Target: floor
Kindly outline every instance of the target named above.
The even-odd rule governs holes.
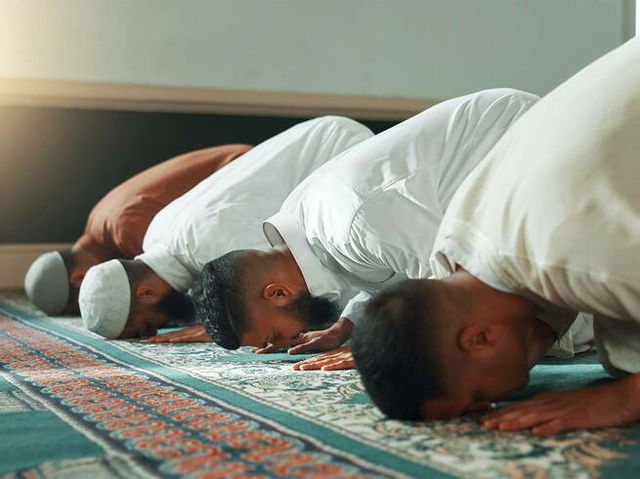
[[[496,433],[480,428],[475,417],[422,424],[385,420],[371,404],[354,371],[327,372],[295,372],[289,365],[300,358],[284,354],[254,355],[245,349],[229,352],[209,344],[154,345],[140,341],[106,341],[82,329],[79,318],[47,318],[32,309],[19,292],[0,292],[0,477],[103,478],[190,477],[195,478],[260,477],[430,477],[527,478],[640,477],[640,427],[579,432],[537,439],[526,433]],[[604,380],[605,374],[593,353],[573,360],[549,360],[533,369],[530,389],[523,394],[569,388]]]

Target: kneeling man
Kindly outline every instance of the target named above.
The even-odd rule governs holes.
[[[213,340],[227,348],[249,345],[258,347],[257,353],[288,347],[290,353],[338,348],[359,321],[369,296],[390,284],[404,279],[430,277],[428,255],[444,212],[459,185],[502,136],[539,99],[534,95],[510,89],[494,89],[443,102],[347,151],[319,169],[290,194],[278,213],[264,223],[264,232],[272,247],[269,251],[243,250],[235,251],[207,264],[194,290],[198,317]],[[295,335],[280,326],[302,311],[320,311],[332,320],[342,311],[337,322],[327,329]],[[302,368],[340,368],[352,366],[349,350],[345,350],[296,366]],[[334,304],[335,315],[331,314],[330,302]]]
[[[557,312],[588,312],[594,315],[595,339],[604,367],[623,380],[583,390],[552,393],[510,406],[485,418],[485,426],[505,430],[531,428],[534,434],[556,433],[564,430],[618,425],[639,419],[640,371],[640,40],[632,40],[584,69],[540,101],[501,140],[456,193],[443,220],[434,246],[430,264],[437,279],[403,282],[378,295],[369,306],[363,326],[354,339],[354,355],[366,389],[383,412],[394,419],[448,418],[499,399],[528,382],[528,369],[538,360],[539,351],[530,346],[550,333],[534,316],[547,315],[550,326],[561,329],[567,326],[550,316]]]
[[[90,214],[83,234],[70,249],[48,252],[38,258],[30,267],[25,278],[25,290],[28,298],[34,305],[47,314],[53,316],[61,314],[70,315],[79,314],[78,301],[79,289],[85,274],[90,267],[114,258],[132,258],[142,252],[143,238],[152,219],[158,211],[201,181],[251,149],[249,145],[236,144],[219,146],[195,151],[168,160],[141,172],[113,189],[95,205]]]
[[[334,156],[374,135],[368,128],[348,118],[327,116],[301,123],[260,144],[225,168],[208,177],[184,195],[172,202],[154,217],[144,238],[143,253],[132,260],[113,260],[91,268],[87,273],[80,290],[80,309],[87,328],[107,338],[123,338],[152,336],[170,320],[189,320],[193,313],[191,303],[185,294],[207,262],[236,248],[266,248],[267,244],[261,233],[261,220],[277,211],[285,198],[305,177]]]

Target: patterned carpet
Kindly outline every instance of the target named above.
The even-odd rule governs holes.
[[[284,354],[254,355],[245,350],[228,352],[207,344],[154,345],[138,341],[104,341],[80,328],[78,319],[45,318],[31,310],[19,294],[3,293],[0,302],[0,478],[115,478],[178,477],[201,478],[261,477],[343,478],[354,477],[439,477],[525,478],[640,477],[640,427],[565,434],[539,439],[525,433],[507,434],[482,430],[473,417],[425,425],[384,420],[365,395],[355,372],[294,372],[289,364],[297,359]],[[530,392],[579,386],[603,380],[604,374],[593,354],[571,361],[550,360],[534,369]]]

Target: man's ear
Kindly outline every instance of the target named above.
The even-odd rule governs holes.
[[[136,300],[141,303],[146,304],[154,304],[159,301],[161,296],[160,292],[149,283],[144,281],[134,286],[134,295]]]
[[[462,328],[458,335],[457,342],[460,349],[468,354],[472,356],[484,355],[492,352],[496,344],[496,334],[491,325],[478,323],[473,323]]]
[[[274,305],[279,307],[287,305],[293,298],[293,291],[292,291],[281,283],[270,283],[263,288],[262,295],[263,299],[270,301],[272,301]]]

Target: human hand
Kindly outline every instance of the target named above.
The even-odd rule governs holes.
[[[193,342],[211,342],[212,340],[202,325],[196,325],[190,327],[164,334],[154,336],[148,339],[149,342],[154,343],[170,343]]]
[[[306,332],[293,340],[291,346],[288,350],[288,354],[299,354],[310,351],[321,351],[334,349],[339,347],[349,336],[354,327],[352,322],[346,318],[340,318],[330,328],[323,330]]]
[[[613,383],[580,390],[557,392],[539,395],[530,400],[515,403],[485,416],[481,420],[485,428],[503,431],[514,431],[529,429],[536,435],[554,434],[571,430],[617,426],[640,419],[640,408],[637,402],[638,393],[640,389],[640,375],[634,375]]]
[[[299,343],[295,342],[303,335],[301,335],[295,338],[284,338],[275,340],[258,347],[254,347],[252,350],[253,353],[262,354],[274,352],[280,350],[286,349],[293,345]]]
[[[349,335],[353,328],[353,323],[346,318],[341,318],[329,328],[324,330],[312,331],[302,333],[296,337],[292,338],[282,338],[259,347],[253,348],[252,352],[260,354],[268,353],[283,349],[288,349],[288,354],[298,354],[313,350],[327,350],[339,347],[342,343]]]
[[[355,361],[354,361],[350,346],[344,346],[324,353],[319,355],[296,363],[291,366],[295,370],[319,370],[328,371],[344,369],[350,369],[355,367]]]
[[[298,336],[294,338],[285,338],[276,340],[259,347],[253,348],[252,352],[259,354],[269,353],[284,349],[287,349],[289,354],[299,354],[311,350],[315,350],[332,349],[342,344],[342,340],[338,340],[338,336],[334,332],[330,332],[330,329],[317,331],[310,331],[306,333],[302,333]],[[301,349],[297,349],[299,345]]]

